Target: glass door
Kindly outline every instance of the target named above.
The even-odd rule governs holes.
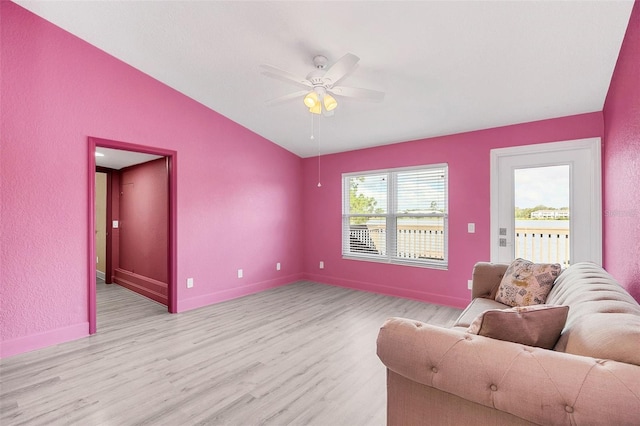
[[[552,143],[491,150],[491,261],[507,263],[519,257],[533,261],[559,263],[565,267],[580,261],[591,261],[601,265],[602,250],[600,138]]]
[[[565,268],[571,263],[570,238],[571,220],[570,207],[570,176],[571,168],[569,164],[561,165],[526,168],[515,168],[514,173],[514,257],[527,259],[540,263],[560,263]]]

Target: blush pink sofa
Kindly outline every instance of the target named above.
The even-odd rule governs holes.
[[[578,263],[563,271],[556,281],[545,303],[570,306],[566,325],[553,351],[467,333],[466,329],[476,316],[485,310],[506,307],[492,299],[508,265],[480,263],[474,267],[472,301],[452,328],[436,327],[414,319],[392,318],[387,320],[380,330],[377,343],[377,354],[387,369],[387,425],[640,425],[640,306],[603,268],[591,263]]]

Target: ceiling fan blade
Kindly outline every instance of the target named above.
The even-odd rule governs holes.
[[[386,93],[374,90],[358,88],[338,86],[330,89],[329,92],[339,96],[349,97],[361,100],[372,101],[382,101]]]
[[[299,77],[293,74],[270,65],[264,64],[259,66],[263,69],[262,74],[290,83],[294,84],[301,87],[309,88],[313,87],[312,83],[307,80],[307,79]]]
[[[308,90],[303,90],[305,91],[300,91],[292,93],[282,96],[266,101],[266,105],[270,106],[282,103],[291,100],[298,98],[302,100],[304,95],[305,95],[310,91]]]
[[[330,81],[330,85],[335,84],[347,75],[354,70],[360,58],[351,53],[347,53],[332,65],[326,72],[323,77],[325,79]]]

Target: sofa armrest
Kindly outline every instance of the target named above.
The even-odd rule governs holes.
[[[387,368],[413,381],[491,408],[497,409],[538,424],[637,424],[640,414],[640,366],[579,356],[468,334],[461,330],[443,328],[403,318],[389,318],[380,330],[377,342],[377,354]]]
[[[479,262],[474,265],[472,276],[472,298],[485,298],[494,299],[503,276],[509,265],[496,263],[483,262]]]

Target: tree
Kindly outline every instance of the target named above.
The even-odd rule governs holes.
[[[366,197],[363,193],[358,194],[358,182],[364,182],[364,176],[351,179],[350,184],[350,213],[361,214],[369,214],[380,213],[384,210],[377,208],[377,200],[373,197]],[[356,217],[351,219],[353,224],[363,224],[367,222],[369,218],[363,217]]]

